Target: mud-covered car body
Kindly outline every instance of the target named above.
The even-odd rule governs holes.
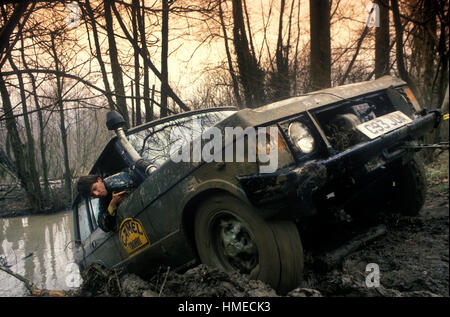
[[[241,218],[239,208],[231,207],[233,217],[253,226],[251,217],[257,217],[255,224],[268,223],[277,225],[281,222],[297,224],[317,214],[343,208],[374,193],[372,180],[382,179],[393,169],[411,160],[413,153],[407,146],[439,123],[439,113],[422,111],[403,81],[387,76],[377,80],[328,89],[277,102],[255,109],[236,110],[232,108],[201,110],[166,118],[131,129],[127,132],[128,140],[142,157],[156,163],[157,167],[149,176],[142,175],[142,183],[118,208],[116,231],[104,232],[97,225],[98,199],[77,197],[73,207],[75,236],[77,243],[76,261],[84,266],[96,261],[108,267],[125,266],[129,271],[141,274],[155,273],[160,266],[169,266],[173,269],[184,269],[196,263],[208,261],[199,249],[213,248],[215,244],[206,240],[215,240],[218,233],[212,233],[211,239],[204,239],[196,232],[200,224],[213,227],[215,216],[206,221],[196,215],[199,209],[208,209],[203,203],[220,194],[233,197],[233,203],[242,202],[251,213]],[[277,171],[263,174],[259,169],[260,162],[175,162],[166,154],[158,158],[153,149],[158,143],[166,151],[170,144],[154,136],[159,128],[180,119],[184,120],[220,113],[205,125],[218,127],[222,131],[227,127],[277,127],[279,136]],[[127,153],[114,137],[107,145],[90,172],[106,177],[134,164]],[[293,142],[289,130],[292,122],[300,122],[308,128],[314,140],[314,149],[304,154]],[[293,278],[282,274],[286,270],[281,262],[277,267],[280,277],[274,281],[266,278],[267,282],[278,289],[286,290],[295,286],[299,279],[298,274]],[[255,269],[262,270],[265,242],[256,241],[251,247],[252,260],[248,272]],[[374,120],[398,111],[410,119],[399,123],[398,127],[383,130],[383,122]],[[280,255],[284,241],[293,239],[284,237],[271,226]],[[242,267],[237,264],[221,264],[220,256],[212,264],[234,269]],[[303,257],[292,260],[297,271],[302,269]],[[235,222],[229,217],[221,221],[232,225],[237,231]],[[370,137],[360,130],[365,122],[369,131]],[[298,245],[289,247],[288,255],[297,252]],[[225,235],[225,240],[236,239],[235,235]],[[248,237],[258,239],[249,229]],[[229,256],[232,252],[227,249],[223,252]],[[229,246],[217,245],[222,250]],[[203,211],[204,219],[209,211]],[[151,144],[144,144],[154,138]]]

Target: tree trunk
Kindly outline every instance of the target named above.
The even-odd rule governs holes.
[[[440,65],[441,63],[440,71],[438,75],[438,83],[437,88],[438,100],[437,104],[440,105],[442,104],[445,97],[446,91],[447,86],[448,88],[449,76],[449,52],[447,43],[448,37],[448,3],[446,8],[444,1],[439,8],[440,16],[447,16],[447,23],[440,22],[440,33],[437,50],[440,57]],[[447,8],[447,13],[445,13],[446,11]]]
[[[153,119],[154,104],[156,102],[154,101],[155,95],[155,84],[153,84],[152,87],[151,91],[150,106],[150,112],[152,116]]]
[[[391,0],[391,4],[393,13],[393,17],[396,35],[395,34],[396,50],[397,67],[401,79],[405,81],[418,99],[421,96],[418,91],[417,87],[411,78],[406,68],[404,60],[403,45],[403,27],[401,22],[399,9],[398,0]]]
[[[137,100],[137,98],[135,98],[134,90],[133,88],[134,84],[133,80],[132,79],[130,83],[131,95],[131,126],[136,126],[135,113],[135,99]]]
[[[122,73],[122,69],[118,59],[118,54],[115,37],[112,15],[111,10],[111,0],[105,0],[104,3],[105,17],[106,27],[108,35],[109,52],[111,67],[112,74],[116,97],[117,108],[118,112],[122,115],[126,122],[127,126],[129,126],[129,122],[128,111],[125,98],[125,91],[123,81]]]
[[[2,100],[2,105],[4,112],[4,117],[12,150],[14,157],[15,169],[22,186],[24,189],[28,200],[34,211],[39,211],[39,203],[35,201],[35,197],[33,191],[33,187],[30,181],[30,175],[28,171],[24,150],[24,146],[20,138],[15,119],[8,91],[4,80],[2,76],[0,76],[0,93]]]
[[[330,5],[329,0],[310,0],[310,35],[311,39],[310,43],[311,47],[310,52],[310,70],[311,86],[312,90],[319,90],[325,88],[331,87],[331,50],[330,27]]]
[[[162,40],[161,63],[161,97],[160,118],[167,116],[167,109],[168,105],[167,101],[168,75],[168,35],[169,29],[168,31],[169,19],[169,7],[168,0],[162,0]]]
[[[34,100],[35,105],[37,112],[39,127],[39,145],[41,160],[42,175],[44,184],[44,199],[47,200],[50,198],[50,186],[48,178],[48,165],[46,155],[46,150],[44,138],[44,122],[42,112],[40,105],[39,99],[37,95],[37,89],[35,77],[32,73],[28,73],[30,78],[33,92]],[[26,61],[24,49],[24,45],[23,36],[21,36],[21,48],[22,62],[25,69],[28,69],[28,65]]]
[[[277,42],[275,57],[276,63],[276,71],[272,76],[272,85],[274,88],[275,92],[274,96],[276,101],[277,100],[285,98],[289,96],[290,88],[290,82],[288,65],[289,39],[289,35],[287,45],[283,45],[283,19],[285,8],[285,0],[281,0],[281,5],[279,19],[278,37]]]
[[[8,21],[5,21],[1,30],[0,31],[0,58],[3,59],[7,55],[10,48],[10,42],[9,40],[12,33],[19,22],[21,17],[23,16],[27,8],[31,3],[27,1],[20,1],[15,8]]]
[[[101,70],[102,76],[103,81],[106,93],[106,97],[108,101],[109,108],[112,110],[115,110],[114,102],[112,98],[112,94],[111,89],[109,83],[105,65],[103,60],[99,41],[97,28],[93,12],[89,0],[86,0],[85,4],[87,16],[89,17],[92,28],[92,30],[96,52],[96,57],[98,61]]]
[[[375,34],[375,78],[379,78],[385,75],[389,74],[390,45],[389,44],[390,39],[389,32],[389,0],[376,0],[375,3],[378,4],[380,11],[380,26],[376,27]]]
[[[40,186],[39,175],[36,168],[36,162],[34,148],[34,141],[30,121],[28,116],[28,112],[25,93],[25,86],[24,86],[22,74],[18,73],[17,75],[19,86],[22,108],[23,115],[25,128],[26,138],[26,154],[25,156],[28,173],[29,181],[29,185],[32,189],[33,201],[33,206],[36,211],[39,211],[43,209],[43,199],[41,190]],[[18,69],[13,60],[11,56],[8,57],[11,66],[13,70],[17,72]]]
[[[256,60],[250,51],[244,22],[242,6],[242,0],[232,0],[233,8],[233,23],[234,21],[233,32],[234,37],[233,41],[238,63],[239,72],[239,76],[244,92],[246,106],[253,108],[261,105],[265,99],[264,88],[264,71],[259,66]]]
[[[51,47],[55,64],[56,75],[57,93],[57,97],[59,109],[61,138],[63,150],[64,168],[64,179],[66,198],[66,203],[70,205],[72,200],[72,178],[69,161],[69,155],[67,137],[67,131],[65,126],[65,122],[64,105],[62,99],[62,84],[61,77],[57,74],[60,70],[58,56],[56,51],[54,33],[52,33],[51,36],[52,43]]]
[[[297,81],[298,63],[298,48],[299,46],[301,29],[300,24],[301,0],[298,4],[297,15],[297,36],[295,48],[295,55],[293,75],[293,83],[294,89],[293,93],[296,97],[298,93]]]
[[[436,51],[435,42],[435,38],[437,38],[437,23],[436,19],[437,15],[437,5],[435,0],[425,0],[424,3],[423,17],[425,25],[424,26],[424,70],[423,79],[424,103],[427,108],[433,108],[438,105],[433,101],[433,82],[435,70]]]
[[[221,7],[222,0],[219,0],[218,7],[219,11],[219,15],[221,26],[224,36],[225,51],[226,53],[228,66],[231,78],[232,78],[233,90],[236,101],[238,107],[242,109],[244,105],[243,106],[239,91],[239,86],[234,69],[230,51],[228,43],[228,38],[223,16],[222,5]]]
[[[141,110],[140,97],[140,59],[138,50],[134,49],[134,66],[135,76],[134,80],[135,84],[135,94],[136,98],[135,105],[135,122],[132,124],[138,125],[142,124]],[[133,34],[133,38],[136,44],[139,43],[138,22],[138,17],[141,16],[137,14],[140,12],[139,0],[133,0],[132,5],[132,20]]]
[[[369,27],[366,25],[357,43],[356,51],[355,52],[348,66],[346,71],[340,80],[339,85],[344,85],[344,84],[348,77],[356,60],[358,55],[361,48],[362,43],[365,38],[369,32]]]
[[[145,112],[145,121],[148,122],[153,120],[153,110],[150,105],[150,101],[149,99],[150,95],[149,80],[149,70],[150,66],[148,58],[143,57],[144,68],[143,88],[143,92]],[[137,12],[137,21],[139,29],[140,34],[140,38],[141,48],[143,51],[147,52],[147,46],[145,28],[145,12],[143,9],[142,12],[139,9]],[[139,53],[140,51],[138,46],[136,42],[136,48]],[[143,6],[145,4],[143,0]]]

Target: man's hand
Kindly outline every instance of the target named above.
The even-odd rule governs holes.
[[[108,211],[111,216],[114,216],[116,212],[117,207],[126,196],[126,191],[121,191],[123,192],[114,193],[112,194],[112,198],[108,207]]]

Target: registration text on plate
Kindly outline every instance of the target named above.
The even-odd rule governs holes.
[[[412,122],[412,120],[407,116],[400,111],[396,111],[391,113],[384,115],[369,121],[358,125],[357,129],[363,133],[371,139],[373,139],[388,132],[392,131],[400,127]]]

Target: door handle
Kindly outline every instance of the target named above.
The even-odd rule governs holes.
[[[97,244],[95,240],[91,242],[91,245],[94,250],[96,248],[96,244]]]

